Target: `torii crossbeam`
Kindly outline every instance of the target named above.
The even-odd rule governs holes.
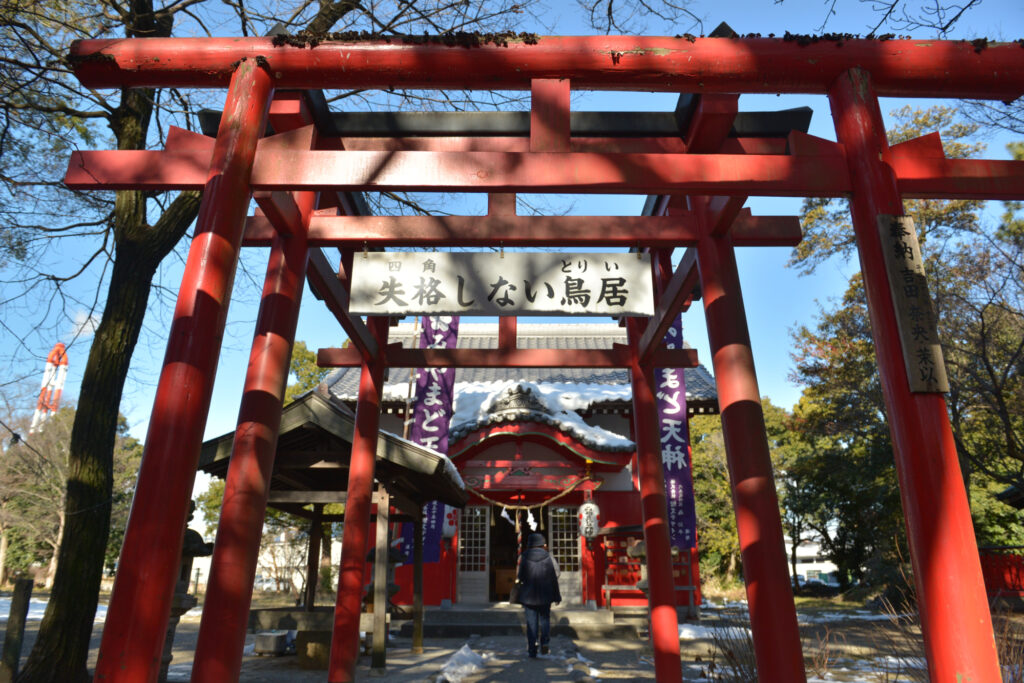
[[[194,472],[209,403],[234,268],[242,244],[272,247],[231,467],[211,580],[225,598],[205,608],[192,680],[237,679],[258,535],[302,282],[305,271],[352,339],[353,349],[321,349],[321,364],[362,366],[330,681],[352,680],[382,375],[388,365],[618,366],[630,368],[648,554],[652,635],[658,680],[681,678],[652,377],[656,364],[683,366],[695,359],[661,345],[668,322],[689,302],[698,283],[705,308],[729,462],[758,667],[764,681],[806,680],[734,251],[735,245],[792,244],[800,238],[793,219],[751,216],[741,208],[747,195],[849,197],[894,445],[931,679],[993,681],[1000,677],[972,525],[943,395],[910,390],[876,221],[902,214],[902,197],[1024,199],[1024,163],[946,159],[935,135],[889,148],[876,96],[1013,99],[1024,93],[1024,52],[1020,43],[976,45],[962,41],[603,37],[555,38],[520,35],[454,40],[444,37],[311,42],[295,38],[147,39],[78,42],[69,59],[86,87],[228,87],[216,139],[174,130],[164,151],[77,152],[71,158],[66,183],[79,189],[205,189],[202,206],[184,275],[97,667],[97,681],[151,681],[158,665]],[[348,313],[346,285],[353,252],[359,248],[495,244],[520,246],[613,245],[650,250],[656,258],[660,301],[653,321],[629,320],[629,346],[585,357],[516,349],[514,321],[502,322],[499,353],[486,355],[388,347],[386,318],[361,319]],[[301,95],[281,91],[318,88],[531,89],[533,100],[528,131],[517,136],[470,129],[431,135],[346,135]],[[689,92],[692,114],[674,136],[574,134],[569,89]],[[838,143],[793,132],[785,138],[731,137],[738,93],[826,93],[830,99]],[[489,193],[488,217],[377,217],[362,215],[349,191],[387,189]],[[633,192],[655,196],[644,217],[624,218],[516,217],[510,194],[522,192]],[[341,248],[342,271],[335,275],[317,247]],[[671,272],[671,248],[691,247],[676,272]],[[246,216],[253,192],[262,212]],[[263,138],[268,116],[276,134]]]

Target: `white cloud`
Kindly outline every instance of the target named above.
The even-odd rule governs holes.
[[[99,314],[89,312],[85,310],[80,310],[75,313],[73,321],[71,334],[72,338],[87,339],[93,336],[100,322],[101,318]]]

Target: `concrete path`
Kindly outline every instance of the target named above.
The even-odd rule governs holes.
[[[423,654],[413,655],[409,639],[393,637],[387,652],[387,667],[385,671],[370,671],[370,656],[361,656],[356,679],[402,683],[449,681],[467,683],[490,681],[515,683],[592,681],[605,680],[654,681],[654,668],[646,642],[623,639],[610,639],[597,642],[577,642],[564,635],[552,637],[550,654],[531,659],[527,656],[525,638],[521,636],[489,636],[483,637],[427,639]],[[295,655],[276,657],[247,656],[243,663],[241,680],[254,683],[321,682],[326,680],[326,671],[307,671],[300,669]],[[176,659],[172,663],[170,681],[187,681],[191,665],[183,660],[192,653],[179,652],[176,641]],[[458,670],[446,665],[457,655],[456,661],[469,661],[477,665]]]

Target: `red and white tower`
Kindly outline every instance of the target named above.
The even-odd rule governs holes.
[[[49,353],[44,372],[40,393],[30,427],[29,434],[33,433],[40,428],[48,417],[57,410],[67,374],[68,362],[65,345],[59,341]]]

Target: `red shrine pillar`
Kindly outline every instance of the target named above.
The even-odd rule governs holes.
[[[273,240],[226,480],[222,511],[219,522],[192,673],[193,683],[237,680],[239,675],[275,454],[282,409],[307,262],[307,225],[301,225],[290,235],[276,234]],[[317,193],[295,193],[304,222],[308,224]]]
[[[944,397],[941,393],[911,393],[877,225],[878,215],[903,215],[903,206],[896,179],[887,162],[889,150],[879,105],[868,74],[855,68],[839,77],[828,91],[839,143],[845,147],[853,190],[850,204],[871,320],[873,337],[889,422],[905,518],[930,677],[934,681],[998,681],[1001,677],[973,527]]]
[[[203,431],[206,422],[230,295],[251,194],[249,184],[257,142],[264,130],[273,87],[271,76],[253,60],[243,60],[232,75],[193,239],[180,288],[139,475],[100,648],[95,680],[135,682],[157,679],[174,586],[180,572],[180,554]]]
[[[729,236],[711,236],[707,229],[706,202],[698,197],[691,205],[704,226],[698,245],[698,260],[703,300],[717,390],[747,595],[755,654],[761,680],[794,683],[806,680],[794,602],[787,565],[779,507],[734,252]]]
[[[673,575],[666,495],[662,465],[660,436],[653,367],[641,367],[637,354],[638,342],[642,334],[641,323],[637,318],[628,318],[627,323],[632,359],[630,370],[633,396],[633,413],[648,572],[648,587],[651,636],[657,681],[680,681],[682,676],[674,579]]]
[[[350,461],[342,545],[342,551],[328,674],[328,683],[349,683],[355,680],[355,669],[358,658],[359,626],[368,540],[384,368],[384,359],[369,360],[364,358],[361,373]],[[382,349],[387,339],[389,319],[385,317],[370,317],[367,322]]]

